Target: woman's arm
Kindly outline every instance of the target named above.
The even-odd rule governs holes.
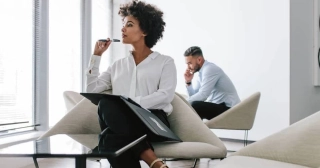
[[[111,80],[111,66],[104,72],[100,75],[99,68],[101,57],[101,56],[108,48],[111,43],[110,39],[109,38],[105,41],[97,41],[95,45],[94,53],[91,57],[88,69],[87,68],[86,74],[87,78],[86,83],[86,92],[99,93],[105,90],[107,90],[112,89]]]
[[[87,78],[86,83],[86,92],[97,93],[99,93],[105,90],[109,90],[112,89],[111,78],[111,66],[104,72],[100,75],[99,70],[100,60],[101,58],[102,57],[93,55],[91,59],[90,65],[86,73]]]

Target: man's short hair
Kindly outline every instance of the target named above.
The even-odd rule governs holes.
[[[201,48],[197,46],[193,46],[189,48],[185,51],[184,56],[186,56],[186,57],[191,55],[192,56],[203,56]]]

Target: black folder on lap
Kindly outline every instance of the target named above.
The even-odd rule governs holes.
[[[93,103],[93,104],[98,105],[100,100],[103,98],[109,99],[114,101],[118,101],[118,102],[128,106],[141,120],[153,133],[159,136],[167,138],[173,141],[177,141],[181,142],[182,140],[169,129],[161,120],[148,110],[144,108],[142,108],[139,104],[135,102],[131,99],[123,96],[117,95],[106,94],[96,93],[80,93],[81,95],[85,97]]]

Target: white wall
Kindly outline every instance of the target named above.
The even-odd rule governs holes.
[[[164,54],[172,56],[175,60],[178,71],[178,92],[185,92],[183,74],[186,67],[183,54],[186,49],[193,45],[197,45],[201,47],[206,59],[215,63],[221,67],[227,73],[234,83],[238,91],[240,98],[244,98],[257,91],[261,92],[261,98],[254,126],[249,135],[249,140],[258,140],[282,129],[289,125],[289,13],[289,0],[200,0],[196,1],[192,0],[174,0],[170,1],[156,0],[146,0],[146,2],[154,4],[164,11],[165,20],[167,24],[163,40],[156,45],[154,49]],[[243,131],[213,130],[219,137],[243,139]]]
[[[313,0],[290,0],[290,25],[291,29],[290,38],[290,122],[291,124],[308,116],[320,110],[320,87],[313,86],[313,35]]]

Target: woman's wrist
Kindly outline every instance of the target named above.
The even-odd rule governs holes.
[[[96,56],[101,56],[103,54],[97,53],[92,54]]]

